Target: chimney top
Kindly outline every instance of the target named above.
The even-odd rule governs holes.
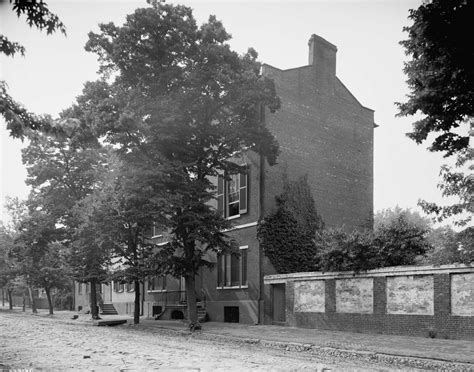
[[[323,38],[318,35],[314,34],[313,34],[309,40],[308,43],[311,49],[311,46],[317,43],[318,44],[321,46],[332,49],[335,52],[337,52],[337,47]]]
[[[336,63],[337,47],[321,37],[313,33],[308,43],[309,47],[309,65],[313,65],[319,76],[323,76],[327,79],[332,80],[336,74]]]

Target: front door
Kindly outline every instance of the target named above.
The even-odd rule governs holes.
[[[286,322],[285,301],[285,284],[273,284],[272,287],[273,297],[272,295],[273,318],[274,324],[277,324]]]

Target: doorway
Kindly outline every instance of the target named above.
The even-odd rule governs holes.
[[[284,283],[280,284],[272,284],[272,297],[273,319],[273,323],[276,324],[286,323],[286,312],[285,289],[285,284]]]

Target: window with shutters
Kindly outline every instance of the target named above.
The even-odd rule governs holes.
[[[218,188],[217,193],[218,209],[225,218],[237,218],[241,215],[247,213],[248,185],[248,178],[247,174],[239,173],[241,174],[235,174],[225,177],[221,175],[218,176]]]
[[[247,288],[248,283],[247,280],[247,256],[248,246],[242,246],[240,249],[240,255],[222,254],[218,255],[217,260],[217,287],[222,289],[225,288]]]

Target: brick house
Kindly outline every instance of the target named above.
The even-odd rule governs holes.
[[[349,228],[357,228],[371,221],[373,213],[373,147],[374,111],[361,105],[336,76],[336,46],[316,35],[312,35],[309,41],[309,63],[305,66],[284,70],[265,64],[263,68],[263,74],[273,79],[283,106],[275,114],[265,113],[263,118],[279,143],[281,152],[276,165],[271,167],[257,154],[249,152],[237,161],[248,166],[248,174],[233,176],[231,182],[219,177],[216,181],[218,187],[215,207],[222,211],[225,217],[233,220],[234,228],[229,232],[239,244],[241,257],[223,256],[210,258],[217,264],[213,270],[204,269],[196,279],[196,291],[200,306],[213,321],[227,321],[249,323],[260,323],[276,321],[265,309],[270,300],[264,293],[263,276],[277,273],[264,255],[256,238],[258,220],[273,211],[275,207],[275,196],[282,193],[284,175],[291,179],[296,179],[306,174],[319,213],[327,226],[345,225]],[[177,318],[185,315],[184,285],[181,281],[171,277],[161,278],[151,278],[145,286],[142,312],[145,317],[158,316],[162,319]],[[113,304],[124,292],[111,292]],[[157,240],[166,241],[166,237],[157,234]],[[133,303],[133,297],[131,293],[128,300]]]

